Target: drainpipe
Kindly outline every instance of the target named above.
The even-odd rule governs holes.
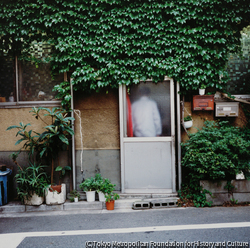
[[[75,191],[76,187],[76,172],[75,155],[75,135],[73,135],[72,138],[72,163],[73,179],[73,188]],[[71,117],[75,118],[74,117],[74,106],[73,91],[72,78],[70,78],[70,82],[71,96]],[[75,122],[73,119],[72,124],[72,128],[74,132],[75,130]]]

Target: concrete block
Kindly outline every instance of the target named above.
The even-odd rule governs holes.
[[[177,207],[178,199],[177,197],[170,197],[172,198],[168,197],[170,198],[165,198],[151,199],[150,201],[152,209],[153,208],[162,208]]]
[[[225,189],[226,184],[227,186],[227,181],[223,180],[218,181],[202,180],[200,181],[200,185],[204,188],[202,189],[206,189],[212,193],[228,193],[228,189]]]
[[[76,203],[72,202],[73,203],[68,202],[64,203],[63,208],[64,210],[68,210],[83,209],[101,210],[103,209],[103,207],[102,202],[96,201],[94,202],[80,201]]]
[[[233,198],[231,194],[225,193],[213,193],[211,197],[209,194],[206,194],[206,197],[207,201],[212,201],[212,205],[214,206],[219,205],[223,205],[224,202],[229,201]]]
[[[231,184],[232,182],[232,184],[235,188],[233,190],[234,193],[248,193],[246,192],[250,193],[250,180],[232,180]]]
[[[135,199],[135,198],[137,199],[152,198],[152,194],[151,193],[143,194],[133,194],[119,193],[120,197],[120,199]]]
[[[133,203],[132,209],[136,210],[145,209],[149,209],[150,207],[150,202],[142,201],[137,201]]]
[[[63,204],[57,204],[59,205],[52,204],[54,205],[45,205],[46,207],[46,211],[62,211],[64,208]]]
[[[6,204],[8,205],[0,206],[0,213],[12,213],[17,212],[22,213],[20,212],[25,212],[25,205],[23,205],[19,202],[9,202],[11,203]]]
[[[235,200],[238,200],[238,203],[246,202],[250,202],[250,193],[233,193],[233,196]]]
[[[25,211],[28,212],[35,212],[42,211],[46,211],[46,205],[44,204],[37,206],[33,205],[35,206],[29,205],[25,205]]]
[[[116,200],[115,203],[115,209],[131,209],[133,205],[133,201],[134,203],[135,199],[118,199],[120,200]],[[106,209],[106,204],[105,207],[104,209]]]
[[[152,198],[166,198],[173,197],[177,197],[178,194],[176,193],[164,193],[160,194],[152,194]]]

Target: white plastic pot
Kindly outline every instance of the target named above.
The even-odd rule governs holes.
[[[95,200],[95,191],[86,191],[86,194],[87,202],[94,202]]]
[[[205,95],[205,89],[199,89],[199,95]]]
[[[78,202],[78,197],[75,197],[74,200],[74,202]]]
[[[191,128],[193,124],[193,121],[191,120],[189,121],[184,122],[184,125],[186,129]]]
[[[105,202],[105,196],[103,192],[98,192],[99,200],[99,201],[104,202]]]

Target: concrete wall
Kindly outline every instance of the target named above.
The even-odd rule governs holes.
[[[78,190],[82,180],[88,177],[93,176],[97,173],[101,173],[102,176],[110,179],[113,184],[116,184],[116,189],[120,191],[121,185],[120,149],[119,130],[119,106],[118,89],[106,89],[98,93],[93,93],[90,95],[78,92],[74,95],[75,111],[76,109],[75,118],[75,130],[76,152],[76,182]],[[80,110],[80,119],[76,114]]]

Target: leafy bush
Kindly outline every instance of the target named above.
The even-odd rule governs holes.
[[[48,179],[46,174],[44,171],[44,165],[42,165],[34,163],[29,163],[31,164],[27,167],[18,167],[18,171],[15,177],[17,184],[17,191],[18,195],[22,202],[24,202],[24,198],[25,199],[29,200],[33,193],[35,193],[39,196],[44,196],[45,191],[48,186]]]
[[[222,75],[227,61],[229,51],[240,49],[240,30],[249,24],[249,0],[236,1],[196,0],[189,1],[185,0],[171,1],[160,0],[154,1],[150,0],[121,0],[99,1],[93,0],[83,1],[61,0],[47,1],[43,0],[35,1],[19,0],[21,1],[0,1],[0,28],[1,32],[0,41],[0,49],[14,55],[21,53],[23,58],[27,60],[34,59],[29,52],[31,42],[47,41],[55,45],[50,58],[54,72],[63,72],[72,71],[74,89],[95,90],[106,86],[117,87],[121,84],[127,85],[151,78],[156,82],[162,80],[165,74],[179,82],[183,90],[197,90],[201,83],[221,90],[225,84],[225,76],[220,81],[218,76]],[[55,88],[63,99],[64,104],[70,101],[70,91],[69,83],[64,82]]]
[[[205,126],[196,133],[190,134],[190,139],[186,142],[182,144],[182,166],[188,169],[187,177],[191,180],[200,180],[204,179],[213,180],[219,180],[223,179],[226,180],[235,179],[236,174],[243,172],[246,178],[249,178],[250,160],[250,139],[249,141],[250,134],[248,129],[243,129],[229,125],[227,121],[220,122],[210,121],[206,121]]]
[[[228,180],[235,179],[236,174],[243,172],[246,178],[249,178],[250,162],[250,130],[246,128],[240,128],[229,125],[228,121],[217,122],[213,121],[206,121],[203,128],[194,133],[190,134],[190,139],[186,142],[181,144],[182,146],[182,166],[185,171],[186,179],[186,184],[182,184],[182,188],[179,192],[180,200],[180,204],[188,206],[190,204],[197,207],[211,206],[211,202],[206,202],[206,193],[210,193],[210,192],[202,188],[199,183],[200,180]]]
[[[84,191],[93,191],[97,190],[98,186],[98,184],[95,178],[93,177],[91,177],[86,179],[78,186]]]

